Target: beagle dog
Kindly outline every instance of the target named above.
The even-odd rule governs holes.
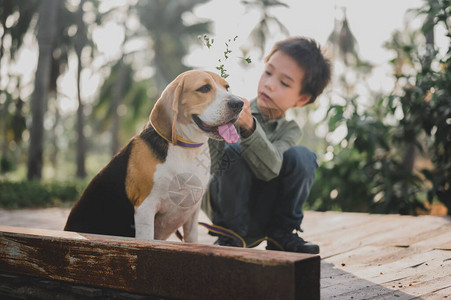
[[[239,138],[233,124],[239,117],[244,101],[228,92],[229,84],[217,74],[204,71],[188,71],[180,75],[166,87],[151,112],[149,121],[141,132],[132,138],[128,144],[95,176],[71,211],[65,227],[65,231],[70,231],[161,240],[165,240],[179,228],[183,226],[184,240],[188,242],[197,242],[197,220],[200,207],[201,197],[208,183],[211,164],[208,146],[208,138],[223,140],[229,143],[237,142]]]

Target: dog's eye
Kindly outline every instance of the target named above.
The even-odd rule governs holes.
[[[229,91],[230,86],[228,85],[225,86],[226,91]]]
[[[211,86],[210,84],[206,84],[202,86],[195,91],[203,93],[207,93],[211,90]]]

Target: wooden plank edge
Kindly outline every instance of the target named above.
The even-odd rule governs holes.
[[[6,272],[123,290],[135,293],[187,299],[212,299],[249,298],[296,299],[319,299],[319,285],[320,259],[319,255],[300,254],[275,251],[267,251],[161,241],[147,241],[130,238],[115,237],[59,231],[0,226],[0,270]]]

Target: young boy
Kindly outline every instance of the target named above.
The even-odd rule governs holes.
[[[297,235],[303,218],[302,206],[308,197],[318,167],[315,154],[303,146],[297,146],[301,136],[301,130],[294,121],[287,121],[284,116],[287,110],[294,107],[301,107],[316,100],[330,81],[331,71],[331,62],[321,54],[321,49],[314,40],[303,38],[290,38],[276,44],[266,59],[265,69],[259,81],[256,100],[250,103],[246,100],[240,119],[236,122],[241,140],[234,145],[210,140],[210,148],[212,160],[212,175],[206,202],[203,206],[208,215],[208,205],[212,210],[213,223],[231,230],[243,237],[248,243],[264,237],[269,238],[266,250],[283,250],[292,252],[319,253],[319,246],[305,241]],[[219,235],[217,245],[242,246],[237,239]]]

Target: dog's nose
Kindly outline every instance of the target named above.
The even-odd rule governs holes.
[[[241,111],[244,104],[245,103],[241,100],[237,98],[233,98],[228,101],[228,105],[232,110],[235,113],[239,113]]]

